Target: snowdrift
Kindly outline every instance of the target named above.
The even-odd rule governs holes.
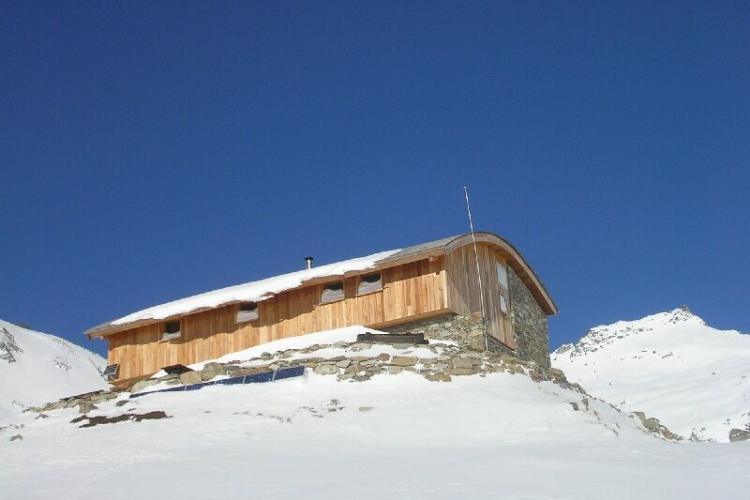
[[[85,500],[106,497],[112,499],[151,498],[188,499],[253,497],[281,499],[346,497],[368,498],[452,499],[462,497],[544,499],[708,498],[743,499],[750,484],[744,472],[750,449],[744,442],[732,447],[700,443],[664,441],[645,431],[639,420],[570,387],[546,381],[536,382],[524,373],[496,373],[455,377],[452,382],[431,382],[416,373],[380,374],[360,383],[308,371],[306,377],[256,385],[214,386],[195,392],[159,393],[132,399],[125,392],[113,400],[101,402],[83,418],[75,408],[52,411],[44,417],[30,413],[0,432],[0,483],[7,498],[43,499],[61,496]],[[327,344],[340,336],[329,333],[300,337],[311,343]]]

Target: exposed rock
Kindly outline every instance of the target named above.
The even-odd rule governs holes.
[[[563,371],[559,369],[555,368],[549,368],[548,371],[549,376],[554,380],[559,381],[565,381],[567,380],[565,375]]]
[[[156,379],[145,379],[137,382],[130,388],[130,392],[136,393],[156,384],[160,382]]]
[[[335,365],[338,369],[339,368],[345,369],[350,366],[351,362],[350,360],[346,359],[338,361],[337,361]]]
[[[391,359],[391,356],[387,353],[382,353],[378,355],[376,359],[380,361],[387,362]]]
[[[199,372],[191,371],[180,374],[179,378],[180,382],[184,385],[189,385],[199,383],[202,381],[201,377]]]
[[[388,373],[392,375],[398,374],[402,372],[403,370],[403,368],[399,366],[389,366],[388,369]]]
[[[23,436],[19,434],[17,434],[13,436],[9,439],[12,443],[12,441],[18,441],[23,440]]]
[[[105,401],[113,399],[114,399],[118,396],[114,393],[110,392],[104,392],[93,395],[90,399],[90,400],[94,402],[101,401]]]
[[[79,406],[79,413],[82,414],[86,414],[91,411],[98,408],[90,401],[86,400],[81,402]]]
[[[446,382],[450,382],[452,379],[450,375],[444,372],[440,372],[436,373],[425,373],[424,376],[427,380],[431,381]]]
[[[569,402],[574,411],[579,411],[579,408],[578,403],[574,402]]]
[[[372,344],[367,342],[355,342],[350,345],[349,348],[353,350],[359,350],[370,349],[372,346]]]
[[[71,420],[71,423],[78,423],[88,419],[88,422],[79,427],[84,428],[104,424],[109,424],[132,420],[138,422],[146,420],[169,418],[163,411],[153,411],[143,414],[125,414],[112,417],[102,416],[88,417],[84,415],[75,419]]]
[[[315,373],[323,375],[332,375],[338,373],[338,369],[335,365],[331,364],[319,364],[314,368]]]
[[[223,364],[216,362],[208,362],[203,368],[200,372],[200,379],[203,381],[207,381],[212,379],[218,376],[226,374],[226,370]]]
[[[473,368],[474,364],[472,359],[464,356],[457,356],[452,358],[451,359],[451,367],[454,369],[469,369]]]
[[[746,430],[734,428],[730,430],[729,437],[730,442],[736,442],[750,440],[750,430]]]
[[[397,367],[402,367],[413,366],[417,364],[418,358],[413,356],[394,356],[389,363]]]
[[[472,375],[477,373],[474,368],[450,368],[447,372],[451,375]]]

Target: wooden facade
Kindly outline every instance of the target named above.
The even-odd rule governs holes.
[[[378,264],[373,268],[340,277],[328,277],[327,282],[344,281],[344,298],[330,303],[321,303],[321,295],[327,280],[321,279],[281,293],[257,303],[258,319],[237,324],[236,317],[240,304],[236,303],[180,316],[180,338],[161,341],[166,322],[177,318],[169,318],[123,327],[116,331],[98,334],[96,329],[89,330],[89,336],[101,336],[109,341],[108,362],[120,365],[119,378],[130,378],[153,373],[165,366],[199,362],[275,340],[331,329],[360,324],[375,328],[401,324],[452,313],[479,316],[483,311],[487,321],[488,333],[511,348],[515,347],[509,312],[509,296],[498,280],[498,262],[502,266],[513,265],[516,271],[530,271],[523,260],[513,259],[509,250],[492,241],[479,240],[476,249],[464,238],[440,247],[439,251],[432,249]],[[382,276],[382,289],[362,295],[357,294],[360,279],[377,271]],[[485,301],[484,310],[481,303],[477,275],[478,261]],[[501,296],[505,297],[505,313],[500,305]],[[550,299],[548,307],[555,308]]]

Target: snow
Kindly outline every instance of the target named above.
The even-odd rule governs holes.
[[[262,280],[228,287],[173,301],[138,311],[113,321],[109,324],[116,325],[122,325],[142,320],[158,319],[187,314],[193,311],[206,308],[213,308],[233,302],[260,302],[284,291],[300,287],[305,281],[328,276],[340,276],[348,272],[366,270],[372,267],[378,262],[402,250],[397,249],[377,253],[367,256],[315,267]]]
[[[0,320],[0,424],[15,419],[25,407],[36,405],[68,396],[110,387],[99,373],[106,365],[106,361],[96,354],[55,336],[31,330]]]
[[[671,443],[644,433],[638,422],[600,401],[590,400],[590,411],[573,411],[570,401],[583,405],[583,395],[547,382],[533,383],[526,375],[497,374],[456,378],[450,383],[429,382],[416,374],[379,375],[366,382],[352,383],[310,373],[307,377],[266,384],[207,388],[201,391],[156,394],[115,407],[116,400],[100,404],[90,415],[114,415],[162,410],[172,418],[135,423],[127,422],[83,428],[69,421],[78,416],[74,408],[50,412],[47,419],[35,419],[28,413],[13,427],[0,431],[0,497],[30,499],[68,498],[77,500],[151,498],[190,500],[210,498],[315,499],[338,497],[431,499],[479,498],[548,499],[564,500],[654,498],[667,499],[746,499],[750,481],[746,473],[750,442],[730,446],[707,443]],[[23,439],[9,442],[12,435],[23,435]]]
[[[272,359],[257,359],[263,354],[271,354],[274,358],[277,353],[289,350],[300,350],[315,344],[320,346],[329,344],[329,347],[314,350],[308,353],[298,352],[291,354],[284,358],[288,361],[303,360],[309,358],[324,358],[328,359],[340,356],[352,355],[352,352],[343,347],[337,347],[333,344],[340,342],[352,343],[356,341],[357,335],[366,333],[385,334],[387,333],[360,325],[346,327],[277,340],[225,355],[219,358],[202,361],[187,366],[196,371],[200,370],[209,362],[236,363],[243,367],[262,366],[271,363]],[[357,356],[374,358],[383,353],[393,356],[415,356],[419,358],[433,358],[439,355],[441,346],[453,346],[455,342],[444,340],[439,342],[431,341],[432,345],[438,348],[437,353],[421,345],[417,345],[403,348],[397,348],[389,344],[372,343],[370,347],[356,350]],[[150,386],[142,392],[152,392],[170,387],[166,382]],[[159,378],[167,374],[161,369],[150,377]],[[228,377],[217,377],[218,380]]]
[[[685,309],[676,309],[632,321],[624,321],[594,328],[576,344],[562,346],[552,354],[552,365],[564,371],[569,380],[581,384],[590,394],[604,399],[626,411],[641,411],[658,419],[671,430],[686,438],[692,435],[698,439],[726,442],[731,428],[743,429],[750,424],[750,336],[733,330],[723,331],[710,327],[700,318]]]

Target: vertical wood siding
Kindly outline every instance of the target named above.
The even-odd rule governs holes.
[[[477,266],[473,245],[466,245],[448,254],[446,262],[448,307],[459,314],[466,315],[480,315],[482,311],[477,273]],[[477,247],[477,254],[482,284],[487,322],[488,334],[499,340],[515,350],[515,340],[512,330],[509,314],[501,313],[500,302],[500,295],[501,291],[497,278],[496,264],[498,260],[507,265],[505,258],[500,254],[494,246],[480,243]],[[510,312],[510,300],[506,292],[507,307]]]
[[[182,317],[181,337],[170,341],[160,341],[164,323],[155,323],[109,336],[109,364],[120,363],[120,378],[129,378],[152,373],[163,367],[178,363],[188,364],[214,358],[271,341],[318,331],[359,324],[372,325],[402,320],[406,322],[409,318],[444,310],[448,307],[447,300],[445,258],[437,257],[382,270],[384,287],[382,291],[356,297],[358,276],[344,280],[345,299],[327,304],[319,304],[323,285],[316,285],[285,292],[258,304],[259,320],[235,325],[235,317],[239,306],[235,304]]]

